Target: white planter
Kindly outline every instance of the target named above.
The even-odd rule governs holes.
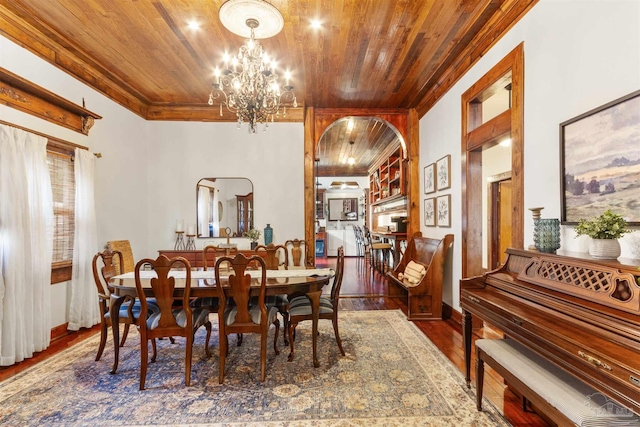
[[[589,253],[592,257],[602,259],[616,259],[620,256],[621,252],[620,245],[618,239],[592,239],[589,246]]]

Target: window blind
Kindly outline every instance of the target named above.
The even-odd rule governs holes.
[[[54,267],[61,264],[71,263],[73,259],[74,230],[75,183],[73,162],[70,155],[66,153],[60,153],[52,151],[48,151],[47,156],[51,180],[53,200],[54,218],[53,256],[52,261]]]

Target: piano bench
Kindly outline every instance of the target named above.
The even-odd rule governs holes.
[[[546,416],[559,426],[571,426],[638,425],[640,418],[630,411],[581,381],[515,340],[508,339],[476,339],[476,373],[477,409],[481,412],[484,372],[484,363],[488,364],[511,386],[517,390]]]

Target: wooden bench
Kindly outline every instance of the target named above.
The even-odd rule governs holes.
[[[448,233],[443,239],[423,238],[421,232],[416,232],[411,237],[407,244],[405,252],[400,262],[393,271],[387,273],[389,288],[389,296],[407,298],[407,319],[412,320],[434,320],[442,318],[442,283],[445,259],[449,248],[453,242],[454,236]],[[426,268],[426,273],[418,283],[414,284],[399,277],[400,273],[404,274],[406,267],[411,261],[418,263]]]
[[[559,426],[640,426],[640,418],[630,411],[568,373],[527,347],[512,339],[478,339],[476,343],[476,372],[477,410],[482,411],[482,403],[484,372],[485,363],[495,370],[512,387],[522,394],[524,407],[528,400],[549,419]]]

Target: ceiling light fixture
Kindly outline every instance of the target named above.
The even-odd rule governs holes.
[[[281,31],[284,21],[279,11],[272,5],[262,0],[229,0],[220,7],[219,16],[223,25],[232,32],[248,38],[239,49],[238,55],[231,60],[231,68],[229,64],[229,56],[225,54],[223,70],[215,69],[215,77],[207,104],[212,105],[219,100],[221,117],[223,113],[223,106],[236,115],[238,128],[246,121],[250,133],[255,133],[258,122],[264,124],[264,131],[268,126],[269,118],[273,122],[275,116],[279,116],[281,107],[286,118],[286,104],[291,103],[292,107],[297,107],[297,101],[293,91],[294,87],[289,84],[290,72],[285,72],[285,85],[281,88],[275,62],[255,39],[270,37]]]
[[[353,155],[353,151],[354,141],[350,141],[349,143],[351,147],[349,159],[348,157],[347,162],[351,166],[355,164],[355,159]]]

